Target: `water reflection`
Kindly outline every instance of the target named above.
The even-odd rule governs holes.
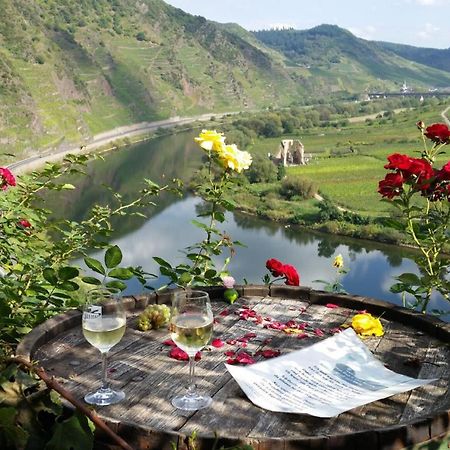
[[[265,261],[270,258],[277,258],[298,268],[302,285],[322,288],[315,280],[320,279],[332,281],[336,271],[332,266],[334,256],[341,253],[350,271],[342,280],[345,289],[350,293],[377,298],[400,304],[400,296],[388,292],[394,277],[404,272],[417,272],[410,251],[366,241],[357,241],[338,236],[317,234],[292,227],[288,227],[242,214],[226,214],[227,222],[220,227],[235,240],[243,242],[247,247],[236,247],[237,253],[230,265],[230,272],[241,284],[245,278],[250,283],[261,283],[266,270]],[[201,162],[202,153],[193,142],[193,133],[184,133],[178,135],[161,138],[108,155],[104,162],[98,161],[89,167],[89,178],[82,182],[82,188],[77,192],[69,192],[65,202],[59,202],[61,213],[68,218],[81,218],[94,201],[105,201],[105,193],[98,187],[104,182],[127,197],[132,199],[143,177],[159,181],[176,177],[188,179]],[[190,223],[201,206],[201,200],[189,196],[181,200],[173,196],[166,196],[156,202],[158,206],[148,211],[150,218],[146,220],[125,218],[123,222],[115,224],[118,231],[113,241],[123,249],[125,265],[141,265],[147,272],[158,273],[158,267],[151,257],[158,256],[169,260],[174,266],[185,259],[181,250],[204,237],[201,231]],[[447,302],[434,298],[432,307],[448,310]],[[138,293],[141,289],[139,282],[131,282],[126,293]],[[157,288],[166,282],[161,277],[152,284]]]

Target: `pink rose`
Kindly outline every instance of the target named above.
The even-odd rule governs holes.
[[[235,279],[231,276],[225,276],[222,278],[224,287],[228,288],[226,289],[230,289],[234,288],[235,283]]]

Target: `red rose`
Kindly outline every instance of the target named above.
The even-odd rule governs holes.
[[[15,178],[11,172],[8,168],[0,167],[0,188],[1,190],[5,190],[10,186],[15,186],[16,182]]]
[[[449,160],[436,174],[437,180],[448,181],[450,180],[450,162]]]
[[[437,144],[450,144],[450,131],[446,124],[438,123],[430,126],[426,128],[425,136]]]
[[[384,197],[391,199],[396,196],[400,195],[403,191],[403,182],[405,181],[402,174],[399,172],[394,173],[388,173],[385,177],[385,179],[379,182],[379,187],[378,192]]]
[[[427,160],[421,159],[411,158],[411,164],[409,170],[409,174],[415,175],[417,177],[416,182],[420,190],[428,189],[430,186],[430,182],[434,175],[434,171],[431,165]]]
[[[266,264],[266,268],[271,272],[274,277],[280,277],[284,275],[283,267],[284,267],[282,263],[278,260],[274,258],[267,260]]]
[[[411,163],[411,158],[407,155],[403,155],[396,153],[388,156],[388,158],[387,158],[389,162],[388,164],[384,166],[384,168],[389,169],[395,170],[398,169],[404,171],[404,170],[408,171],[410,167]]]
[[[21,219],[18,223],[18,225],[22,227],[23,228],[30,228],[32,226],[30,222],[26,219]]]
[[[294,286],[299,286],[300,282],[299,276],[297,271],[294,266],[288,265],[284,265],[284,275],[286,278],[285,284],[287,285]]]

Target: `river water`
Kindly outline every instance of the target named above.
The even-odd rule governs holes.
[[[262,283],[262,278],[267,271],[264,266],[267,259],[276,258],[297,268],[303,285],[319,289],[323,286],[318,280],[334,281],[336,272],[332,265],[335,256],[341,253],[349,272],[340,280],[348,293],[366,296],[401,304],[400,296],[390,292],[389,288],[394,282],[394,277],[404,272],[416,272],[412,251],[366,241],[354,240],[338,236],[319,234],[292,226],[288,227],[239,213],[226,213],[226,223],[220,225],[221,230],[227,232],[233,239],[244,243],[246,247],[238,247],[229,267],[230,274],[236,278],[237,282]],[[67,193],[68,198],[58,204],[66,217],[81,219],[93,202],[105,200],[105,191],[100,187],[103,182],[123,194],[125,198],[132,198],[144,177],[160,182],[177,177],[187,180],[195,169],[201,164],[202,151],[193,143],[193,132],[184,132],[128,147],[107,155],[104,161],[95,161],[89,168],[89,177],[79,182],[77,193]],[[151,257],[160,256],[175,265],[183,260],[182,250],[187,246],[198,241],[204,237],[199,229],[191,224],[201,200],[190,195],[181,199],[170,195],[165,195],[157,202],[157,206],[147,211],[148,220],[127,217],[115,224],[116,232],[113,242],[119,245],[124,255],[123,265],[140,265],[148,272],[158,274],[158,267]],[[126,293],[133,294],[141,292],[139,282],[131,280]],[[431,308],[448,309],[448,303],[436,297]],[[160,277],[151,283],[155,288],[161,286],[165,280]]]

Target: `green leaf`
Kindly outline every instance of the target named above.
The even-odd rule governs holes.
[[[101,262],[93,258],[87,257],[84,260],[85,264],[92,270],[100,274],[104,275],[107,273],[106,272]]]
[[[62,184],[61,189],[66,190],[74,190],[75,188],[75,186],[71,184],[67,183],[63,185]]]
[[[421,283],[419,278],[416,274],[412,273],[404,273],[395,278],[399,281],[405,284],[416,286],[420,285]]]
[[[105,253],[105,261],[106,267],[110,269],[118,266],[122,260],[122,253],[120,249],[117,245],[116,245],[109,247],[107,251]]]
[[[94,439],[93,430],[93,424],[83,415],[77,412],[70,418],[61,422],[56,421],[52,437],[45,447],[45,450],[88,450],[93,448]]]
[[[205,273],[205,275],[204,273],[205,278],[210,279],[216,276],[217,274],[217,272],[213,269],[208,269]]]
[[[43,271],[43,275],[44,279],[50,283],[51,285],[55,285],[58,283],[58,279],[55,270],[51,268],[45,268]]]
[[[0,422],[1,426],[0,429],[0,440],[1,448],[11,449],[16,448],[25,448],[28,438],[28,432],[26,431],[15,423],[16,416],[17,412],[16,408],[12,407],[2,407],[0,410]]]
[[[221,223],[223,223],[225,221],[225,217],[223,213],[219,211],[216,211],[214,214],[214,219]]]
[[[127,286],[124,282],[114,280],[107,283],[106,282],[106,287],[108,288],[112,288],[112,289],[121,291],[125,290]]]
[[[206,231],[209,231],[210,229],[211,228],[207,225],[203,223],[196,220],[192,220],[191,223],[197,227],[202,229]]]
[[[159,264],[160,266],[168,268],[172,268],[170,263],[163,259],[164,258],[157,257],[153,257],[153,260]]]
[[[94,277],[93,277],[85,276],[87,277],[82,277],[82,281],[87,284],[94,285],[100,285],[102,284],[101,281]]]
[[[63,281],[71,280],[79,275],[79,271],[78,269],[74,267],[67,266],[59,269],[58,274],[59,279]]]
[[[160,267],[160,272],[162,275],[167,276],[173,278],[175,275],[174,271],[165,267]]]
[[[79,285],[76,283],[72,281],[65,281],[59,285],[58,288],[63,290],[66,291],[71,292],[75,291],[79,289]]]
[[[406,286],[402,283],[396,283],[390,287],[390,291],[393,293],[397,293],[396,294],[404,292],[406,290]]]
[[[131,279],[134,275],[132,271],[130,269],[122,268],[115,268],[110,271],[107,275],[109,277],[116,278],[122,280],[127,280]]]

